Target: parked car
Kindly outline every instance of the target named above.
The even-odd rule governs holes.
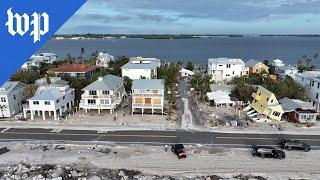
[[[280,143],[279,141],[280,146],[282,149],[286,149],[290,151],[291,150],[295,149],[296,150],[304,150],[306,152],[310,151],[311,149],[310,145],[307,144],[298,140],[292,140],[280,139]]]
[[[4,154],[10,151],[6,146],[1,146],[0,149],[0,155]]]
[[[262,159],[267,158],[272,158],[281,159],[285,158],[285,152],[281,150],[278,150],[272,147],[262,146],[252,146],[252,155],[255,156],[260,156]]]
[[[184,146],[181,144],[176,144],[171,147],[171,151],[180,159],[182,158],[186,158],[186,154]]]

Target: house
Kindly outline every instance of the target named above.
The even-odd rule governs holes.
[[[79,107],[87,112],[89,110],[94,109],[98,110],[99,115],[102,110],[110,110],[111,114],[122,101],[124,96],[126,96],[126,94],[124,84],[124,80],[123,78],[107,74],[109,75],[107,75],[103,77],[99,77],[97,81],[94,82],[82,89],[84,92],[81,97],[81,101],[80,102]]]
[[[312,123],[316,122],[316,119],[318,114],[314,109],[314,108],[311,103],[302,101],[303,100],[295,99],[284,98],[280,100],[279,101],[284,111],[284,117],[288,120],[290,120],[297,123],[303,123],[301,124],[313,122]]]
[[[107,68],[109,67],[109,63],[110,61],[114,61],[114,56],[111,55],[107,53],[101,52],[100,52],[97,57],[96,60],[97,58],[96,62],[96,66]]]
[[[248,71],[246,67],[245,68],[245,63],[240,59],[219,58],[218,58],[209,58],[208,61],[208,75],[212,76],[212,80],[214,80],[216,82],[221,82],[231,80],[232,78],[241,76],[249,74],[248,73]]]
[[[58,119],[58,115],[61,116],[66,112],[70,110],[74,104],[75,94],[75,90],[69,87],[68,82],[63,80],[59,77],[50,77],[49,80],[46,78],[38,79],[35,83],[38,87],[36,92],[34,96],[28,99],[27,98],[27,103],[23,108],[24,114],[24,118],[27,118],[27,114],[30,113],[32,121],[35,115],[40,116],[41,114],[44,121],[48,115],[49,117],[53,115],[55,121]]]
[[[212,104],[216,107],[220,107],[224,106],[227,107],[232,106],[236,103],[233,101],[232,101],[230,96],[229,93],[225,92],[226,91],[216,90],[218,91],[211,92],[207,92],[207,97],[210,102],[210,104]]]
[[[282,60],[278,59],[274,59],[276,60],[273,60],[272,64],[275,68],[280,67],[286,66],[285,65]]]
[[[141,110],[142,115],[146,110],[151,110],[151,113],[154,114],[154,112],[160,111],[162,115],[163,114],[164,102],[164,80],[160,79],[135,79],[137,80],[133,80],[132,91],[132,115],[137,110]]]
[[[264,74],[268,74],[269,72],[269,67],[263,63],[252,59],[248,61],[245,64],[246,66],[249,70],[249,74],[259,74],[263,73]]]
[[[182,77],[189,77],[194,75],[195,73],[194,72],[184,68],[183,67],[180,71]]]
[[[276,97],[273,93],[261,86],[258,86],[258,87],[257,91],[252,94],[253,100],[253,101],[250,105],[250,110],[246,109],[247,113],[247,115],[253,119],[265,119],[269,120],[280,121],[282,116],[284,112]]]
[[[128,62],[128,63],[122,66],[121,69],[122,73],[122,77],[124,77],[126,76],[133,80],[136,79],[156,79],[157,77],[157,67],[158,67],[156,62],[146,62],[142,63],[132,62]]]
[[[157,67],[160,67],[161,65],[161,60],[156,58],[147,58],[139,56],[137,57],[130,57],[129,62],[134,63],[139,63],[137,64],[144,63],[148,63],[146,64],[153,62],[157,64]]]
[[[99,68],[98,66],[89,64],[65,64],[60,67],[56,68],[49,69],[47,72],[50,74],[57,76],[64,76],[69,77],[80,78],[91,79],[92,75],[97,72],[98,72]]]
[[[20,67],[23,69],[27,70],[31,68],[32,67],[39,67],[41,63],[44,63],[51,64],[57,61],[58,59],[57,55],[53,53],[41,53],[39,54],[33,55]]]
[[[295,81],[304,87],[305,91],[305,95],[307,96],[309,102],[311,102],[314,108],[317,112],[320,112],[320,71],[305,71],[307,72],[300,73],[296,73],[295,76]]]
[[[282,79],[283,79],[287,76],[292,77],[290,78],[295,79],[295,74],[297,74],[299,72],[297,68],[298,67],[292,66],[288,65],[290,66],[285,66],[277,67],[276,70],[277,75]]]
[[[26,99],[24,91],[26,86],[26,85],[16,81],[6,81],[0,88],[0,117],[4,118],[5,117],[11,117],[21,112],[22,110],[22,104]]]

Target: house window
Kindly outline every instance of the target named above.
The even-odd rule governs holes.
[[[231,68],[231,64],[227,64],[227,66],[226,64],[227,68]]]
[[[275,102],[273,101],[275,100],[271,100],[271,103]]]
[[[59,103],[61,101],[58,99],[57,98],[56,103]]]
[[[101,99],[100,102],[100,104],[109,104],[109,100],[105,99]]]
[[[39,105],[39,101],[33,101],[34,106],[35,105]]]
[[[5,97],[1,97],[1,102],[6,102],[6,98]]]
[[[269,101],[269,97],[267,97],[266,101],[267,99],[267,103]]]
[[[319,93],[316,93],[316,99],[320,98],[319,97]]]
[[[102,91],[102,94],[105,95],[109,95],[109,91]]]
[[[88,104],[93,105],[97,104],[96,103],[96,100],[92,99],[88,99]]]
[[[261,96],[261,92],[259,92],[259,96]]]
[[[63,100],[65,100],[65,96],[63,96]]]
[[[279,117],[280,115],[280,113],[276,111],[275,112],[274,110],[273,115]]]
[[[16,100],[16,95],[13,95],[14,100]]]
[[[94,90],[90,90],[89,93],[89,95],[97,95],[97,92]]]
[[[50,101],[45,101],[45,105],[50,105]]]
[[[312,88],[314,85],[314,81],[312,81]]]

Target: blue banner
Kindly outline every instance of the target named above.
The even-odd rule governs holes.
[[[15,73],[28,58],[40,48],[86,1],[87,0],[2,0],[0,6],[0,58],[1,62],[0,69],[0,85],[7,81],[9,77]]]

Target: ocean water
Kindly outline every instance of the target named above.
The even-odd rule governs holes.
[[[116,57],[124,55],[129,57],[133,56],[156,57],[169,62],[180,60],[184,62],[191,61],[196,64],[207,64],[208,58],[213,57],[218,57],[241,58],[245,60],[252,59],[262,60],[263,59],[272,60],[278,58],[282,59],[286,64],[296,64],[299,58],[300,58],[304,55],[312,55],[320,52],[320,37],[247,37],[243,38],[225,38],[203,39],[133,39],[89,40],[49,40],[38,52],[49,52],[56,53],[60,59],[64,59],[69,52],[73,56],[79,57],[82,46],[85,50],[85,56],[88,57],[95,51],[105,51]],[[320,61],[320,57],[319,56],[318,65]]]

